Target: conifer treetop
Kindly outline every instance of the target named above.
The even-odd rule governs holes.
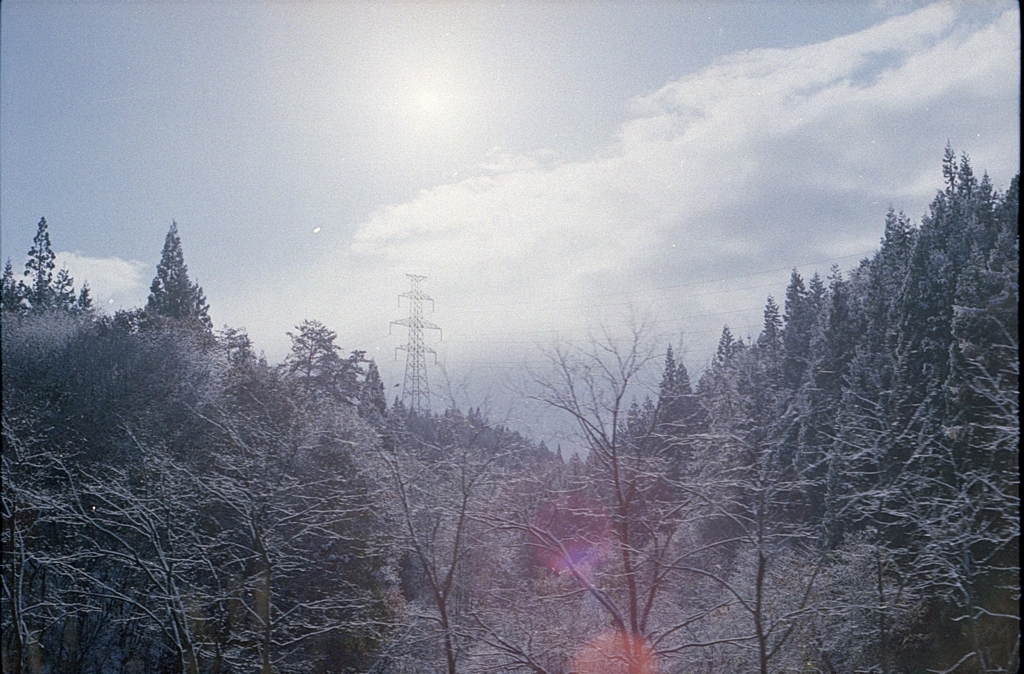
[[[188,275],[176,222],[172,220],[172,224],[166,236],[160,260],[151,286],[146,308],[148,313],[178,320],[196,319],[208,329],[212,328],[212,322],[208,315],[208,305],[202,289],[198,284],[191,281]]]
[[[50,306],[53,293],[53,274],[56,264],[56,256],[52,249],[46,219],[42,216],[37,227],[37,232],[33,239],[33,244],[29,251],[24,274],[28,282],[24,284],[25,296],[33,307],[40,308]]]
[[[3,270],[2,289],[0,293],[0,307],[5,311],[38,313],[52,311],[79,313],[89,312],[93,309],[87,286],[83,285],[81,293],[76,296],[73,279],[66,267],[56,271],[56,255],[52,248],[46,218],[42,217],[39,222],[32,246],[29,251],[22,280],[16,282],[11,261],[7,260]]]

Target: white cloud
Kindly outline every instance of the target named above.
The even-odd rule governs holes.
[[[543,168],[551,168],[559,162],[558,154],[551,150],[540,150],[527,155],[514,154],[507,152],[502,148],[496,147],[488,154],[487,161],[481,163],[480,168],[486,172],[492,174],[533,171]]]
[[[946,141],[971,155],[977,172],[986,168],[1001,187],[1019,170],[1019,10],[961,4],[936,4],[846,37],[798,48],[758,50],[733,55],[633,102],[634,118],[620,126],[617,141],[586,162],[562,163],[544,153],[521,157],[495,152],[482,174],[420,192],[413,200],[379,209],[365,221],[347,247],[330,251],[323,263],[300,278],[291,296],[304,305],[263,308],[279,315],[302,311],[336,327],[342,342],[389,357],[405,333],[387,337],[387,321],[401,317],[405,307],[366,305],[365,298],[406,291],[405,272],[427,274],[425,290],[438,300],[434,320],[445,328],[445,342],[435,345],[451,371],[460,363],[500,364],[516,360],[535,342],[580,335],[588,323],[613,319],[632,305],[654,317],[669,339],[683,335],[692,366],[701,369],[725,322],[739,335],[756,334],[766,295],[781,296],[791,267],[827,273],[830,259],[847,269],[876,247],[889,204],[917,218],[941,184],[940,161]]]
[[[152,266],[146,263],[122,259],[118,257],[94,258],[72,252],[56,252],[56,263],[58,268],[66,268],[76,282],[76,289],[87,281],[91,294],[97,307],[109,311],[138,307],[145,303],[147,292],[146,271]]]

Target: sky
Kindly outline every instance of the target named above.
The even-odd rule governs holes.
[[[757,336],[767,295],[781,300],[791,270],[827,275],[833,264],[847,271],[875,250],[890,206],[918,220],[941,185],[941,157],[947,141],[1003,189],[1020,167],[1020,20],[1016,2],[515,2],[78,2],[5,0],[0,5],[0,254],[21,269],[40,217],[46,217],[57,258],[108,312],[144,305],[167,230],[176,220],[191,276],[204,287],[215,326],[243,327],[272,363],[284,358],[297,323],[314,318],[336,331],[343,350],[364,350],[377,361],[390,390],[403,379],[405,331],[389,322],[409,316],[407,274],[423,274],[422,290],[434,299],[428,318],[444,330],[425,337],[439,358],[428,374],[436,391],[445,377],[467,405],[493,400],[496,415],[529,432],[535,414],[509,404],[508,384],[557,340],[581,341],[598,329],[617,330],[639,315],[696,375],[706,367],[724,324],[738,337]]]

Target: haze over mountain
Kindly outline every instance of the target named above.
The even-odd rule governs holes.
[[[312,318],[337,331],[343,348],[368,350],[389,386],[402,380],[404,331],[388,329],[409,310],[397,304],[410,272],[424,274],[445,339],[431,342],[452,381],[501,397],[513,365],[538,361],[538,346],[622,321],[630,313],[646,316],[696,372],[708,364],[723,323],[739,336],[756,335],[766,295],[779,296],[794,266],[805,274],[852,267],[877,248],[881,223],[890,206],[919,218],[941,181],[935,167],[947,140],[993,176],[1010,177],[1019,164],[1019,9],[1015,3],[858,3],[358,4],[354,3],[77,5],[4,2],[3,10],[0,197],[3,255],[17,263],[41,214],[49,220],[60,262],[79,280],[88,280],[99,305],[110,311],[144,304],[163,235],[176,219],[191,271],[207,293],[215,326],[244,327],[273,362],[286,355],[289,329]]]

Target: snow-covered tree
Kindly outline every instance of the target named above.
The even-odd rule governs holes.
[[[361,393],[361,379],[363,375],[364,352],[355,351],[347,359],[340,356],[340,346],[335,343],[337,334],[318,321],[306,320],[296,327],[297,333],[287,333],[293,345],[283,365],[287,373],[305,395],[314,399],[323,398],[353,406],[358,406]]]

